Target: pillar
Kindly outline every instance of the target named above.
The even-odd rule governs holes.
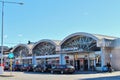
[[[90,70],[90,59],[88,55],[88,70]]]
[[[104,51],[104,47],[102,47],[101,50],[101,70],[102,68],[105,64],[105,58]]]
[[[94,57],[94,68],[96,68],[96,61]]]
[[[60,53],[60,57],[59,60],[60,58],[59,64],[61,65],[66,64],[65,55],[67,54]]]
[[[32,64],[36,65],[37,64],[36,59],[36,54],[33,54],[32,58],[33,56],[32,60]]]

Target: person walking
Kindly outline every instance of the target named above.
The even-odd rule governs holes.
[[[112,72],[112,68],[110,63],[108,62],[107,64],[108,72]]]

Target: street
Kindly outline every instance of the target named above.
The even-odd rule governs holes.
[[[0,75],[0,80],[120,80],[120,71],[116,71],[118,72],[107,73],[103,73],[89,72],[83,72],[72,74],[57,74],[43,73],[35,72],[37,73],[31,72],[12,72],[13,77],[8,76],[6,75],[10,75],[10,72],[5,72],[4,75]]]

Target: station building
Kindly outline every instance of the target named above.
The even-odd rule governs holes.
[[[13,52],[15,56],[14,63],[17,64],[52,64],[56,65],[61,64],[70,64],[74,66],[76,70],[84,71],[85,70],[102,70],[102,67],[108,63],[109,61],[111,64],[113,69],[116,70],[120,70],[120,65],[119,61],[120,59],[120,38],[109,36],[101,35],[97,34],[93,34],[82,32],[78,32],[70,35],[69,35],[62,40],[56,40],[44,39],[34,43],[26,44],[19,44],[13,48],[12,52]]]

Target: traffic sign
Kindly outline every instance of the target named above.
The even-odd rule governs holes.
[[[8,56],[10,59],[14,57],[14,54],[13,53],[9,53]]]

